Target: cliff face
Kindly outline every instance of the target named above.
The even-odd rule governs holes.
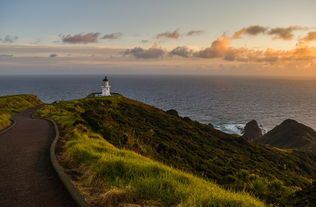
[[[262,143],[267,144],[281,148],[293,149],[297,149],[309,151],[316,152],[316,132],[311,128],[294,120],[289,119],[284,121],[266,134],[261,138],[257,140]]]

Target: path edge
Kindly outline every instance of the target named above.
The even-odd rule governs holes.
[[[12,122],[10,126],[7,127],[0,131],[0,135],[4,134],[16,125],[16,121],[12,119],[9,120]]]
[[[77,191],[75,187],[72,183],[70,178],[64,171],[63,167],[58,163],[55,152],[56,145],[59,138],[59,132],[58,127],[55,121],[52,120],[47,118],[43,118],[53,124],[55,131],[55,137],[50,147],[50,159],[52,164],[60,179],[73,199],[79,207],[90,207],[85,200],[84,200],[82,195]]]

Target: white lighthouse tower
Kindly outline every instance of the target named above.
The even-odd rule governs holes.
[[[101,96],[111,96],[110,90],[110,86],[109,81],[107,78],[107,76],[105,76],[105,78],[103,80],[103,85],[101,87],[102,91]]]

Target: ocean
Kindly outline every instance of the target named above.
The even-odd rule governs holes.
[[[284,120],[289,118],[294,119],[316,129],[316,80],[291,80],[272,78],[238,77],[216,76],[177,76],[155,75],[108,75],[112,87],[111,90],[133,99],[155,106],[164,110],[173,109],[177,110],[181,116],[187,116],[194,120],[204,123],[212,123],[216,128],[229,133],[235,133],[240,134],[242,129],[247,122],[253,119],[257,120],[266,131],[281,123]],[[0,76],[0,95],[21,94],[37,94],[40,99],[48,103],[58,100],[66,100],[83,98],[92,92],[98,92],[104,75],[46,75],[38,76]]]

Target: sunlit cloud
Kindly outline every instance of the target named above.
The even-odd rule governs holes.
[[[314,32],[309,32],[302,40],[309,42],[310,41],[316,41],[316,31],[312,31]]]
[[[231,38],[227,37],[223,37],[213,41],[210,47],[206,48],[195,53],[195,56],[202,58],[206,58],[210,59],[215,58],[220,58],[227,61],[250,62],[268,63],[272,64],[273,63],[286,63],[298,61],[310,61],[316,59],[316,48],[312,47],[304,46],[297,46],[296,48],[289,50],[275,50],[270,48],[263,50],[258,50],[246,48],[235,48],[231,46]]]
[[[225,54],[230,48],[230,38],[228,37],[222,37],[224,38],[220,38],[212,42],[211,46],[202,50],[198,51],[200,52],[195,53],[196,56],[202,58],[216,58],[223,57]]]
[[[181,37],[192,36],[201,34],[202,30],[193,30],[181,33],[177,30],[161,33],[156,36],[159,40],[155,39],[149,41],[146,37],[138,37],[135,42],[140,44],[143,43],[141,48],[138,44],[134,47],[108,47],[102,44],[101,39],[120,39],[121,33],[102,34],[98,33],[92,33],[68,35],[61,35],[61,42],[71,44],[55,44],[51,45],[33,44],[24,45],[8,44],[0,44],[0,55],[2,64],[1,68],[9,68],[18,64],[19,68],[28,63],[31,69],[33,64],[39,66],[45,66],[45,61],[52,66],[50,67],[67,65],[68,68],[72,65],[91,65],[93,69],[97,67],[101,68],[106,65],[109,69],[111,65],[128,67],[132,64],[135,69],[138,65],[143,71],[147,68],[164,68],[173,67],[180,71],[183,68],[199,71],[215,69],[219,72],[240,72],[265,71],[270,73],[284,71],[296,71],[297,75],[300,71],[316,74],[316,47],[313,47],[311,41],[316,41],[316,31],[305,32],[306,27],[295,26],[271,28],[258,25],[253,25],[238,30],[231,35],[224,35],[212,40],[203,47],[199,47],[187,45],[175,46],[171,47],[158,45],[155,41],[162,45],[164,42],[159,39],[177,39]],[[241,41],[240,38],[252,37],[256,37],[260,40],[259,35],[264,35],[272,37],[273,43],[282,40],[291,40],[292,48],[284,50],[274,48],[264,47],[266,49],[257,49],[260,47],[249,47],[245,45],[241,47],[236,46]],[[97,43],[100,39],[101,44],[95,45],[75,45],[78,44]],[[295,36],[297,30],[301,30],[298,37]],[[153,43],[151,47],[146,47],[147,43]]]

